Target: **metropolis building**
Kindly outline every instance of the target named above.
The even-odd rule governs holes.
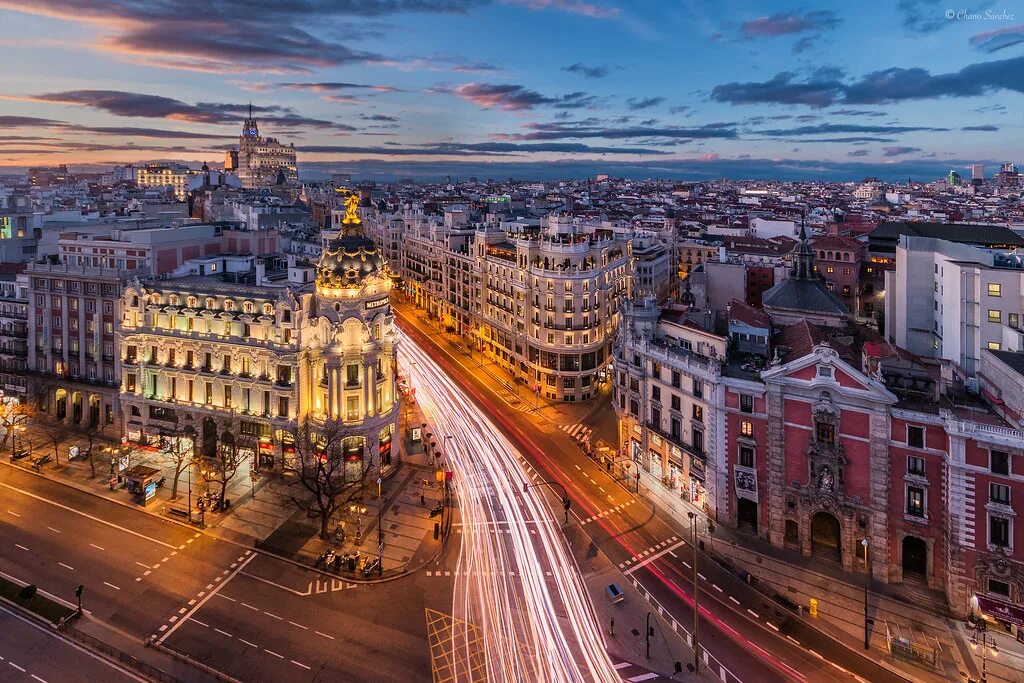
[[[250,106],[249,115],[243,125],[237,150],[229,150],[225,156],[225,172],[236,172],[244,189],[255,189],[276,185],[285,182],[297,182],[298,178],[296,152],[293,144],[286,145],[273,138],[261,136]]]
[[[390,303],[391,280],[375,245],[362,235],[354,196],[346,213],[343,232],[328,245],[316,266],[279,255],[261,256],[246,254],[209,257],[188,263],[189,273],[161,279],[134,280],[124,289],[120,332],[121,396],[125,435],[129,443],[154,444],[166,439],[185,439],[205,457],[216,457],[221,447],[243,438],[246,452],[261,469],[289,466],[296,454],[295,435],[305,421],[339,420],[344,424],[346,461],[355,469],[380,467],[385,477],[397,465],[399,400],[395,380],[396,333]]]

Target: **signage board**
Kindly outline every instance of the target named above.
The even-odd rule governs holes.
[[[982,613],[989,616],[1024,628],[1024,606],[1014,604],[986,596],[976,595],[979,608]]]

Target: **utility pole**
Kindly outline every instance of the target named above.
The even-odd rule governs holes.
[[[696,525],[697,521],[695,512],[687,512],[691,523],[691,544],[693,551],[693,581],[694,614],[693,635],[694,667],[695,673],[699,672],[700,667],[699,660],[699,599],[698,566],[699,555],[697,545],[697,532]]]
[[[647,618],[645,635],[646,643],[646,658],[650,660],[650,655],[651,639],[654,630],[650,624],[651,614],[650,610],[647,614]]]
[[[871,574],[870,569],[868,539],[864,538],[861,542],[864,549],[865,573],[864,598],[864,650],[870,650],[869,618],[868,613],[869,607],[868,603],[869,585]]]

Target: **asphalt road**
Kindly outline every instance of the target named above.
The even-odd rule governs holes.
[[[243,681],[413,681],[430,679],[430,659],[426,639],[426,607],[451,610],[451,582],[409,577],[385,584],[355,587],[317,572],[240,546],[10,466],[0,464],[0,572],[72,602],[76,585],[85,585],[84,608],[93,617],[141,639],[154,635],[168,645]]]
[[[98,656],[58,637],[45,627],[9,611],[5,606],[0,607],[0,681],[39,683],[62,683],[68,681],[92,680],[107,683],[125,683],[145,680],[124,671]]]
[[[644,500],[637,498],[583,453],[565,433],[542,431],[535,423],[536,418],[510,408],[474,373],[475,368],[440,339],[443,335],[430,328],[405,305],[395,306],[402,329],[456,378],[462,386],[533,462],[538,470],[567,487],[573,500],[574,515],[601,550],[624,572],[623,580],[634,580],[681,625],[692,624],[692,548],[681,540],[689,537],[688,527],[679,520],[667,520],[653,513]],[[904,680],[867,657],[861,656],[797,620],[710,561],[700,561],[701,644],[742,681],[771,681],[776,680],[897,682]]]

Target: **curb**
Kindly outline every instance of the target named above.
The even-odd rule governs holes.
[[[156,651],[160,652],[200,670],[218,680],[227,683],[243,683],[238,679],[236,679],[214,668],[207,665],[201,661],[186,654],[180,652],[170,647],[158,642],[155,635],[144,640],[143,645]]]

